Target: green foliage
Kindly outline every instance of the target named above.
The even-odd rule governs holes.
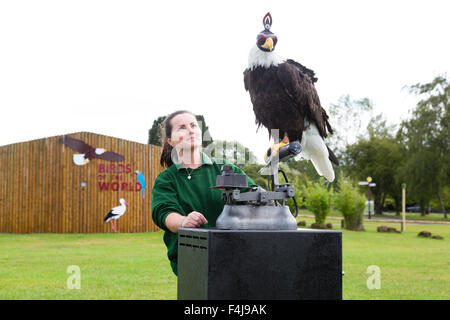
[[[309,182],[325,183],[326,179],[318,174],[311,161],[299,160],[301,161],[293,160],[282,164],[284,168],[289,168],[286,170],[291,170],[293,176],[301,178],[301,184],[299,180],[296,190],[300,190],[302,188]],[[333,164],[333,168],[335,173],[335,179],[332,183],[326,182],[327,188],[329,190],[332,188],[337,191],[339,187],[337,183],[338,179],[342,173],[341,167],[338,167]]]
[[[422,207],[425,215],[425,208],[428,207],[433,197],[437,197],[445,214],[445,207],[443,195],[445,188],[450,186],[450,170],[449,163],[450,153],[449,149],[450,141],[450,83],[445,76],[438,76],[430,83],[412,85],[409,90],[422,98],[412,112],[411,118],[403,121],[397,134],[397,138],[404,143],[404,163],[400,171],[401,175],[408,186],[407,193],[409,197],[413,197]]]
[[[362,135],[366,127],[367,120],[364,121],[366,115],[370,114],[373,109],[373,104],[368,98],[356,99],[358,100],[353,99],[348,95],[340,97],[337,103],[329,105],[330,122],[335,133],[327,138],[326,143],[339,159],[340,159],[345,150],[346,145],[353,143],[355,138]]]
[[[303,178],[305,176],[301,176],[299,172],[288,167],[284,164],[281,164],[282,169],[284,170],[287,176],[289,183],[294,187],[295,191],[295,197],[299,210],[304,204],[303,194],[302,190],[303,186],[301,183],[301,177]],[[258,185],[266,190],[269,190],[267,176],[263,175],[257,172],[264,166],[257,164],[250,164],[243,167],[242,170]],[[296,210],[294,202],[292,198],[286,201],[286,204],[289,208],[292,214],[295,214]],[[280,183],[285,183],[284,178],[280,173],[279,178]]]
[[[304,195],[304,190],[306,186],[308,181],[310,181],[308,177],[305,173],[295,169],[295,166],[290,166],[290,164],[298,161],[292,161],[288,162],[284,162],[280,163],[280,167],[285,173],[288,179],[288,182],[294,187],[295,193],[294,197],[296,201],[299,211],[301,207],[305,206]],[[295,215],[296,211],[296,207],[293,198],[286,200],[286,205],[290,208],[291,213]],[[285,183],[283,175],[279,173],[279,179],[280,183]]]
[[[331,195],[324,184],[325,183],[308,183],[303,194],[305,198],[305,203],[307,208],[315,214],[315,220],[317,224],[324,224],[327,216],[330,211],[330,199]]]
[[[149,137],[148,144],[157,145],[157,146],[161,146],[161,125],[164,120],[167,116],[161,116],[154,120],[152,127],[149,131]]]
[[[298,211],[304,205],[304,201],[303,197],[299,191],[295,190],[295,194],[294,197],[297,203]],[[294,216],[297,211],[296,212],[296,207],[293,198],[291,198],[286,201],[286,204],[289,208],[290,211]]]
[[[450,208],[450,185],[442,188],[441,196],[442,204],[441,203],[440,199],[438,198],[433,198],[433,199],[430,203],[431,207],[436,208],[441,208],[439,207],[443,204],[445,207],[446,208]]]
[[[340,179],[339,183],[340,185],[340,192],[334,194],[334,204],[337,210],[341,212],[344,218],[345,222],[345,228],[349,230],[360,231],[364,230],[363,225],[363,216],[365,205],[365,197],[360,194],[351,184],[344,181],[344,179]]]
[[[356,143],[347,146],[345,154],[345,172],[347,176],[351,176],[359,181],[365,181],[368,176],[372,177],[374,183],[376,183],[376,187],[371,188],[371,193],[374,195],[375,209],[378,214],[382,214],[382,209],[388,196],[392,197],[395,200],[397,212],[401,210],[401,178],[399,174],[399,167],[401,166],[403,156],[401,143],[389,134],[389,130],[381,116],[378,116],[371,120],[371,124],[369,127],[369,137],[360,139]],[[366,186],[364,191],[367,192],[367,186]]]
[[[212,157],[225,159],[230,162],[242,168],[243,167],[250,164],[257,164],[257,159],[253,152],[248,148],[236,141],[216,140],[209,145],[204,151],[204,152]]]
[[[324,178],[318,175],[311,161],[299,160],[301,161],[293,160],[285,163],[287,164],[283,166],[286,167],[286,166],[290,169],[295,171],[299,175],[301,175],[304,182],[306,185],[306,181],[315,182],[319,182],[324,180]]]
[[[267,181],[267,179],[263,176],[258,173],[258,172],[263,166],[264,165],[254,164],[249,164],[241,168],[246,174],[249,177],[258,185],[266,190],[268,190]]]
[[[209,127],[207,126],[204,118],[203,115],[196,115],[196,118],[199,125],[202,131],[202,146],[203,148],[207,148],[212,142],[213,144],[213,140],[209,132]]]
[[[347,144],[340,158],[344,174],[360,181],[365,181],[368,176],[372,177],[377,187],[370,189],[374,197],[376,213],[381,214],[387,198],[394,200],[396,212],[401,212],[401,183],[407,183],[407,203],[419,203],[423,209],[423,215],[428,206],[439,207],[446,216],[446,208],[448,204],[447,190],[450,186],[449,150],[450,140],[450,113],[450,84],[446,76],[437,76],[432,82],[424,84],[417,84],[409,87],[410,92],[417,94],[421,99],[410,115],[409,119],[402,121],[399,129],[394,136],[394,126],[388,126],[382,115],[377,115],[370,120],[366,135],[360,135],[355,143]],[[330,112],[333,120],[336,115],[338,120],[355,118],[356,114],[370,110],[366,108],[350,110],[348,106],[359,105],[346,97],[336,105],[332,105]],[[358,132],[359,122],[350,121],[347,125],[356,126],[356,130],[349,130]],[[339,140],[339,130],[341,129],[338,124],[337,131]],[[366,186],[364,192],[368,192]]]
[[[284,170],[291,184],[292,184],[295,190],[295,199],[299,209],[302,207],[308,206],[306,199],[311,198],[309,194],[314,194],[318,200],[320,198],[319,194],[328,192],[328,209],[325,210],[319,209],[315,211],[319,213],[319,221],[321,216],[326,213],[325,218],[328,214],[330,209],[329,199],[331,194],[331,191],[336,189],[335,181],[332,183],[327,182],[323,177],[319,176],[310,161],[294,161],[284,162],[280,164],[280,168]],[[295,213],[295,205],[293,200],[289,199],[286,203],[289,207],[292,213]],[[340,176],[340,171],[338,167],[335,167],[336,178]],[[284,182],[284,178],[280,175],[278,180]],[[314,189],[317,187],[320,191],[320,192]],[[326,204],[323,204],[323,208],[325,208]],[[310,203],[310,207],[314,205]],[[321,202],[319,200],[316,204]]]

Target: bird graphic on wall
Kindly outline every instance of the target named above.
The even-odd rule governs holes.
[[[317,80],[314,72],[295,61],[290,59],[284,60],[274,51],[278,41],[276,35],[270,31],[272,24],[272,17],[268,12],[263,19],[264,30],[259,33],[255,44],[249,53],[248,67],[244,72],[244,81],[245,89],[249,92],[258,128],[262,125],[269,130],[269,138],[273,130],[278,129],[281,142],[274,146],[273,155],[284,145],[294,141],[299,141],[302,146],[302,152],[295,157],[296,160],[302,159],[311,160],[317,172],[331,182],[336,178],[331,162],[339,166],[339,161],[331,150],[325,145],[324,141],[328,133],[333,134],[326,111],[321,107],[320,100],[314,85]]]
[[[145,197],[145,193],[144,189],[146,188],[146,184],[144,175],[138,170],[135,171],[135,172],[137,176],[138,182],[140,183],[141,187],[142,194],[143,200]]]
[[[114,232],[118,232],[116,226],[115,221],[121,217],[125,212],[126,210],[126,206],[129,204],[122,197],[119,201],[121,205],[113,208],[106,214],[103,220],[105,223],[111,222],[112,230],[113,228]]]
[[[61,142],[80,154],[73,154],[73,161],[75,164],[80,166],[89,163],[91,159],[96,158],[106,160],[119,162],[124,160],[124,156],[117,153],[112,152],[102,148],[95,148],[86,143],[81,140],[76,139],[69,136],[64,136],[61,138]]]

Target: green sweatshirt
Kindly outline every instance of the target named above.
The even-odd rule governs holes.
[[[224,159],[209,158],[206,154],[202,152],[202,165],[195,169],[187,169],[177,163],[175,163],[159,174],[154,183],[152,193],[152,219],[157,226],[165,231],[163,239],[168,250],[168,257],[173,271],[177,276],[178,234],[170,231],[165,224],[165,219],[169,213],[175,212],[185,216],[194,211],[200,212],[207,219],[208,223],[201,226],[203,228],[214,228],[217,219],[223,210],[224,204],[221,191],[218,188],[209,188],[216,185],[216,181],[217,175],[222,175],[221,168],[224,164],[231,164]],[[240,168],[232,164],[233,172],[245,174]],[[249,187],[257,187],[257,186],[248,176],[248,183]],[[191,179],[188,179],[188,173],[191,173]]]

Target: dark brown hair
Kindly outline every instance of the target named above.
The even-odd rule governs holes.
[[[167,168],[173,164],[172,157],[172,153],[173,147],[167,142],[167,138],[170,138],[172,133],[172,127],[171,120],[178,115],[186,113],[193,115],[195,118],[195,116],[192,112],[185,110],[179,110],[172,113],[165,118],[161,125],[161,144],[163,147],[160,159],[160,163],[162,167],[167,167]]]

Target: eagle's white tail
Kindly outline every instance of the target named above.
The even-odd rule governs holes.
[[[327,155],[327,158],[321,157],[312,157],[311,160],[316,170],[319,174],[319,175],[323,176],[330,182],[334,181],[335,177],[335,174],[330,161]]]
[[[302,151],[299,155],[295,157],[296,161],[302,158],[306,160],[311,160],[317,172],[320,176],[323,176],[330,182],[334,181],[335,175],[331,162],[329,159],[329,153],[327,148],[316,126],[312,122],[307,129],[303,133],[301,144],[302,146]]]

